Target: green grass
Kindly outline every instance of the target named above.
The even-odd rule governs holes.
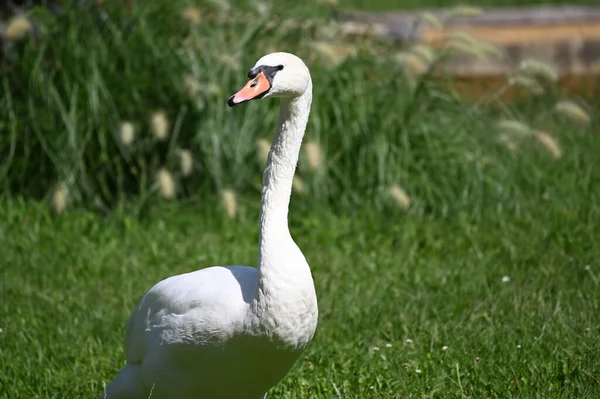
[[[108,20],[93,10],[69,9],[60,17],[35,9],[29,14],[39,22],[38,36],[5,46],[0,66],[0,329],[0,398],[94,398],[123,364],[122,339],[126,318],[146,289],[167,276],[217,264],[256,264],[258,205],[263,164],[257,160],[256,139],[271,139],[277,115],[275,101],[258,101],[231,110],[224,103],[245,81],[245,70],[270,49],[284,49],[301,55],[312,69],[314,102],[306,137],[321,149],[322,163],[313,170],[303,149],[297,175],[306,183],[306,193],[293,192],[290,230],[312,265],[320,303],[320,323],[314,342],[289,375],[270,394],[269,398],[596,398],[600,393],[600,261],[600,188],[600,143],[595,108],[573,97],[590,114],[590,123],[577,124],[555,111],[561,89],[541,78],[544,95],[527,95],[515,104],[469,102],[445,88],[445,77],[411,75],[397,59],[398,49],[373,40],[346,40],[327,24],[328,10],[322,7],[274,8],[281,20],[274,25],[257,10],[221,10],[213,3],[199,3],[204,20],[195,27],[181,17],[187,1],[140,3],[132,16],[110,8]],[[516,120],[551,134],[562,154],[553,156],[533,132],[513,133],[497,128],[498,118]],[[176,199],[162,199],[154,176],[160,167],[170,170],[178,188]],[[159,142],[151,134],[150,116],[158,109],[165,110],[171,125],[167,141]],[[217,199],[222,189],[232,189],[238,201],[238,216],[229,220]],[[62,215],[47,205],[57,184],[68,187],[68,208]],[[125,120],[136,124],[136,141],[126,146],[119,139],[119,124]],[[194,158],[192,174],[183,176],[177,148],[189,149]],[[396,184],[410,196],[410,209],[399,207],[388,192]],[[353,45],[353,54],[340,61],[322,45]],[[184,84],[189,74],[201,88],[191,96]],[[517,147],[508,149],[505,134]]]
[[[596,398],[600,392],[600,322],[598,302],[600,295],[600,250],[597,246],[599,207],[566,208],[551,201],[543,206],[521,208],[519,214],[508,212],[458,222],[414,216],[385,217],[364,209],[342,217],[317,207],[308,211],[292,210],[291,231],[312,266],[319,299],[320,319],[315,340],[288,376],[271,393],[269,398],[514,398]],[[3,364],[0,376],[0,398],[93,398],[124,363],[122,343],[126,318],[146,289],[164,277],[216,264],[257,264],[257,231],[254,212],[240,222],[216,218],[208,206],[197,210],[192,206],[156,210],[147,221],[135,221],[124,216],[108,221],[79,211],[54,219],[43,206],[16,202],[2,210],[2,274],[0,314],[0,355]]]

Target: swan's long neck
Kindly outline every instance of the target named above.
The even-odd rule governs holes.
[[[302,326],[305,322],[302,315],[310,311],[316,311],[316,300],[311,273],[304,257],[292,239],[288,227],[288,211],[294,175],[309,114],[312,98],[312,86],[309,86],[303,95],[291,100],[282,99],[276,135],[272,144],[265,169],[259,221],[260,225],[259,250],[259,280],[253,310],[266,334],[273,334],[281,337],[301,334],[298,330],[315,331]]]
[[[290,100],[285,98],[281,100],[278,125],[275,137],[270,150],[263,177],[263,185],[259,220],[260,236],[259,268],[266,268],[272,255],[280,251],[276,244],[280,239],[289,237],[288,222],[288,212],[292,188],[293,179],[298,161],[302,141],[308,120],[312,98],[312,91],[310,86],[303,95]]]

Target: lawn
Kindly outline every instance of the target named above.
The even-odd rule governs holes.
[[[318,208],[294,212],[290,230],[312,266],[319,299],[320,319],[316,338],[292,371],[271,393],[269,398],[516,398],[596,398],[600,393],[600,325],[598,302],[600,295],[600,250],[597,246],[599,207],[566,209],[549,201],[544,206],[520,209],[520,216],[510,212],[482,216],[479,221],[447,221],[415,216],[386,217],[366,209],[351,215],[337,215]],[[126,318],[145,290],[164,277],[216,264],[256,264],[257,232],[254,213],[241,222],[217,218],[192,206],[158,209],[145,222],[122,218],[107,220],[79,211],[54,220],[42,205],[14,204],[2,210],[3,264],[0,349],[3,364],[0,376],[0,396],[6,398],[93,398],[124,363],[122,343]]]
[[[505,88],[521,87],[522,94],[514,103],[504,104],[498,92],[468,101],[446,88],[449,77],[434,73],[438,52],[421,44],[402,50],[373,39],[345,39],[328,21],[326,7],[276,8],[277,18],[262,8],[228,8],[223,1],[198,2],[198,9],[183,1],[143,3],[130,15],[118,9],[70,9],[59,15],[33,9],[29,15],[39,23],[35,35],[5,46],[0,66],[0,364],[0,398],[95,398],[124,363],[123,338],[126,319],[145,290],[165,277],[213,265],[257,263],[258,207],[265,146],[270,142],[277,117],[276,102],[268,99],[229,109],[225,99],[246,81],[246,72],[262,54],[277,48],[300,54],[310,67],[314,85],[313,107],[298,168],[290,212],[290,231],[311,265],[319,300],[319,325],[313,342],[286,378],[269,392],[269,398],[598,398],[600,391],[600,174],[597,103],[588,104],[575,95],[563,99],[549,68],[531,62]],[[418,55],[428,71],[412,68]]]

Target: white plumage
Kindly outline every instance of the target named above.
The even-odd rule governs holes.
[[[259,223],[260,232],[258,268],[239,266],[217,266],[168,278],[158,283],[147,291],[130,317],[126,327],[125,348],[127,363],[99,397],[111,399],[260,399],[284,377],[313,338],[318,320],[317,300],[310,269],[302,253],[290,235],[287,218],[293,178],[312,100],[312,84],[308,69],[298,57],[288,53],[273,53],[260,58],[252,71],[262,71],[230,100],[231,105],[257,98],[273,96],[281,100],[280,116],[276,134],[265,169]]]

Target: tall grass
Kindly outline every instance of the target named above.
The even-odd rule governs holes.
[[[31,10],[28,17],[37,23],[37,31],[5,47],[2,69],[2,91],[0,107],[0,186],[7,197],[21,196],[51,199],[59,211],[76,205],[108,212],[131,203],[136,214],[152,201],[211,197],[231,193],[234,198],[259,195],[263,164],[256,141],[270,141],[275,128],[277,101],[269,100],[253,102],[232,110],[226,106],[226,98],[245,82],[247,69],[263,54],[273,51],[291,51],[305,59],[311,70],[314,84],[314,101],[295,187],[298,206],[310,203],[332,204],[342,211],[364,206],[447,216],[468,208],[472,215],[484,209],[504,209],[525,192],[540,196],[548,185],[556,185],[561,168],[584,157],[569,147],[573,142],[599,146],[589,134],[591,121],[577,125],[557,112],[554,86],[530,71],[521,72],[545,90],[543,95],[529,95],[524,106],[510,107],[497,101],[468,102],[447,88],[448,77],[439,73],[438,61],[452,55],[468,56],[477,44],[451,45],[441,49],[425,49],[423,43],[400,51],[390,44],[367,38],[346,38],[330,17],[328,5],[280,7],[257,1],[237,8],[227,2],[214,0],[191,4],[185,1],[138,2],[130,14],[117,3],[66,7],[58,14],[40,8]],[[524,122],[527,132],[506,131],[501,119]],[[310,149],[320,152],[318,165],[311,164]],[[520,82],[507,76],[507,87]]]

